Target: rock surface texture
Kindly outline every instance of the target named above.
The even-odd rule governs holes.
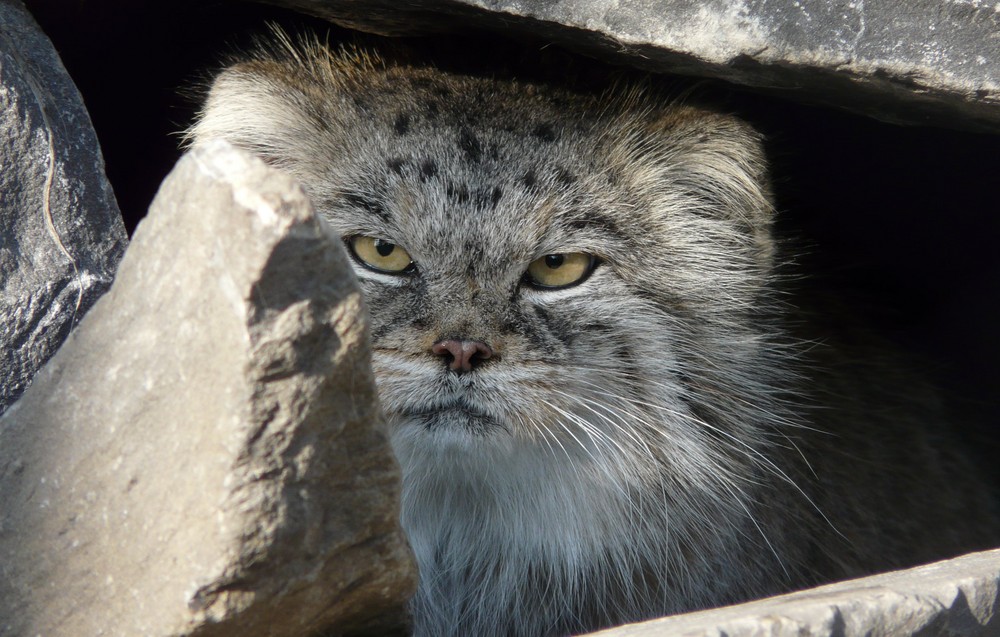
[[[458,31],[474,26],[503,32],[534,34],[590,54],[656,71],[717,78],[770,91],[799,100],[823,102],[898,123],[939,125],[1000,132],[1000,10],[995,2],[972,0],[887,0],[882,2],[810,0],[553,0],[532,3],[521,0],[420,0],[404,3],[393,0],[268,0],[354,28],[385,34],[404,34]]]
[[[88,636],[92,635],[307,636],[327,629],[338,635],[365,629],[384,635],[399,628],[415,576],[409,552],[398,525],[399,474],[382,428],[369,361],[367,326],[361,298],[338,237],[316,218],[301,189],[287,177],[221,143],[187,154],[169,176],[122,262],[112,289],[98,302],[21,398],[0,420],[0,635]]]
[[[1000,550],[993,550],[911,569],[844,582],[736,606],[675,616],[593,633],[594,637],[755,637],[765,635],[773,637],[992,637],[1000,634]]]
[[[73,326],[109,286],[127,241],[119,210],[104,174],[104,165],[95,134],[81,98],[53,48],[21,3],[14,0],[0,0],[0,380],[0,413],[19,397],[38,369],[54,354]]]

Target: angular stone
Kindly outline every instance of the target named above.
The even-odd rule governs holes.
[[[762,635],[773,637],[888,637],[918,635],[922,637],[992,637],[1000,634],[1000,550],[992,550],[928,565],[834,584],[745,604],[670,617],[592,633],[596,637],[664,637],[682,635],[686,637],[756,637]]]
[[[109,286],[128,240],[115,199],[104,173],[104,164],[95,134],[81,98],[54,49],[20,2],[0,0],[0,414],[21,394],[37,370],[54,354],[73,326]]]
[[[1000,10],[995,2],[939,0],[886,0],[882,2],[809,0],[649,0],[622,2],[615,0],[548,0],[540,3],[517,0],[428,0],[400,3],[395,0],[267,0],[272,3],[291,7],[354,28],[390,35],[466,31],[471,27],[539,36],[592,55],[654,71],[715,78],[766,90],[797,100],[826,103],[897,123],[928,124],[1000,132]]]
[[[404,623],[404,604],[415,586],[415,568],[398,524],[399,472],[384,432],[370,367],[367,325],[361,297],[338,237],[316,218],[302,190],[287,177],[220,142],[187,154],[168,177],[122,262],[115,281],[21,398],[0,420],[0,635],[178,635],[302,636],[330,630],[340,635],[363,629],[386,635]]]

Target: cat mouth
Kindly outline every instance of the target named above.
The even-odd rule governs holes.
[[[486,412],[464,401],[457,401],[451,403],[408,413],[407,417],[421,427],[429,431],[447,428],[461,429],[477,434],[484,434],[501,430],[508,430],[504,424]]]

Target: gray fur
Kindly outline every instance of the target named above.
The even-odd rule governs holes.
[[[539,635],[562,634],[749,598],[959,552],[995,533],[989,520],[979,527],[953,520],[986,510],[979,487],[955,485],[967,469],[964,459],[934,440],[925,422],[934,409],[911,404],[905,381],[877,382],[882,371],[791,336],[776,289],[771,204],[759,134],[735,117],[689,106],[664,104],[625,86],[604,96],[579,95],[546,86],[460,76],[311,44],[260,55],[221,72],[189,137],[195,144],[222,137],[288,170],[304,184],[319,210],[341,234],[379,236],[405,247],[418,266],[410,276],[384,275],[356,266],[372,316],[375,373],[405,481],[402,520],[418,559],[422,581],[412,605],[417,635]],[[587,281],[563,290],[537,290],[522,284],[527,263],[546,254],[576,251],[596,254],[602,262]],[[451,374],[429,348],[441,338],[479,338],[498,353],[470,374]]]

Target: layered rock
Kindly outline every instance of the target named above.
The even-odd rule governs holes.
[[[939,0],[889,0],[873,4],[858,0],[832,3],[821,0],[647,0],[627,3],[614,0],[553,0],[539,3],[519,0],[424,0],[402,3],[391,0],[269,0],[357,29],[392,35],[467,31],[471,27],[551,39],[578,51],[653,71],[717,78],[779,94],[796,100],[822,102],[898,123],[937,125],[1000,132],[1000,12],[992,2]]]
[[[0,239],[0,413],[19,397],[37,370],[54,354],[73,326],[109,286],[127,241],[119,210],[104,172],[104,164],[95,134],[81,98],[49,41],[19,1],[0,0]]]
[[[922,637],[989,637],[1000,634],[1000,549],[915,568],[848,581],[740,605],[675,616],[594,633],[594,637],[665,637],[679,635],[687,637],[755,637],[763,634],[772,637],[897,637],[915,635]]]
[[[122,262],[112,289],[98,302],[20,400],[0,420],[0,633],[7,635],[176,635],[305,636],[325,631],[391,633],[404,625],[404,604],[414,586],[414,566],[398,525],[399,474],[384,433],[370,369],[366,314],[339,238],[316,218],[302,190],[287,177],[221,143],[189,153],[168,177]]]

